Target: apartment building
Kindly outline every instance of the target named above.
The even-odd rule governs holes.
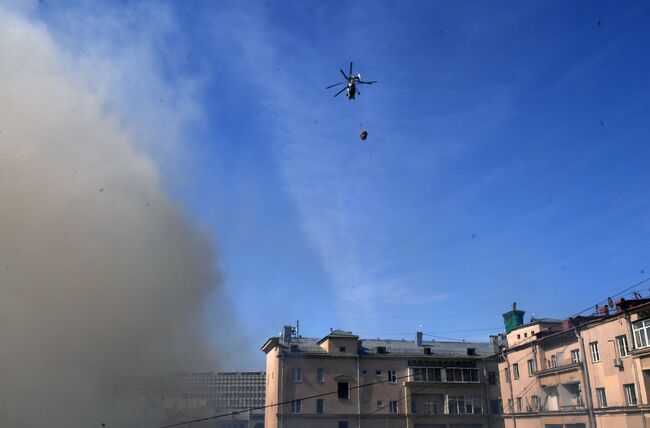
[[[499,428],[504,425],[499,413],[500,393],[494,350],[498,350],[495,336],[493,343],[423,341],[423,333],[417,333],[414,340],[361,339],[350,332],[335,330],[322,338],[300,338],[291,327],[285,327],[283,335],[269,339],[261,348],[266,354],[266,399],[265,428],[358,428],[363,427],[408,428]]]
[[[499,364],[501,392],[504,399],[504,420],[506,428],[621,428],[625,427],[644,428],[648,427],[648,395],[650,388],[650,299],[620,300],[615,303],[610,299],[609,306],[599,307],[593,316],[568,318],[564,320],[546,319],[532,319],[527,323],[523,323],[524,312],[515,308],[504,314],[507,344]]]
[[[113,413],[111,420],[123,427],[133,428],[157,426],[225,414],[234,413],[202,424],[216,428],[263,428],[263,407],[265,400],[265,372],[259,372],[189,372],[164,375],[142,375],[125,377],[120,380],[114,406],[108,413]]]

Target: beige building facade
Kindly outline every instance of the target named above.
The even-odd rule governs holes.
[[[496,343],[479,343],[422,341],[422,333],[417,333],[415,340],[375,340],[361,339],[352,333],[336,330],[321,339],[297,337],[289,326],[280,337],[270,338],[262,348],[266,355],[266,403],[265,428],[358,428],[362,427],[411,428],[499,428],[503,426],[499,405],[501,401],[495,353]]]
[[[499,363],[499,372],[504,411],[504,423],[507,428],[645,428],[650,424],[648,399],[650,381],[650,299],[626,300],[622,299],[605,307],[600,307],[596,315],[588,317],[577,317],[564,320],[540,319],[523,324],[523,312],[515,309],[505,314],[507,343]]]

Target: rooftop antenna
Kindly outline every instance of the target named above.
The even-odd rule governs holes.
[[[640,293],[641,292],[639,292],[635,290],[633,293],[634,297],[637,299],[642,299],[642,297]]]
[[[300,322],[298,319],[296,322],[296,334],[297,338],[300,338]]]

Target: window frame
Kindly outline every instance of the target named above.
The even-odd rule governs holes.
[[[300,414],[301,412],[301,400],[299,399],[295,400],[292,400],[291,403],[291,413],[294,414]]]
[[[324,368],[317,368],[316,379],[317,382],[320,383],[324,383]]]
[[[316,414],[324,414],[324,400],[322,399],[317,399],[316,402]]]
[[[396,384],[397,382],[396,370],[388,370],[387,373],[388,378],[388,382],[392,384]]]
[[[532,395],[531,398],[531,403],[532,411],[535,412],[539,412],[541,407],[540,404],[541,403],[540,398],[538,395]]]
[[[536,361],[533,359],[529,359],[527,362],[528,373],[529,377],[530,377],[534,376],[537,370],[536,369]]]
[[[572,363],[579,363],[581,362],[580,357],[580,350],[578,349],[574,349],[570,351],[571,359]]]
[[[637,406],[638,404],[638,398],[636,394],[635,385],[633,384],[625,384],[623,385],[626,402],[627,407],[628,406]]]
[[[481,395],[463,394],[447,394],[447,410],[449,415],[464,414],[484,414],[484,407],[483,398]],[[471,408],[471,412],[467,410]]]
[[[619,357],[620,358],[624,358],[628,356],[629,356],[629,348],[626,335],[621,335],[615,337],[616,343],[617,353]]]
[[[598,341],[594,341],[589,343],[590,351],[592,360],[592,364],[593,363],[601,362],[600,352],[599,348],[599,344]]]
[[[300,367],[292,367],[291,370],[291,378],[292,382],[297,383],[301,383],[303,378],[302,375],[302,368]]]
[[[390,401],[389,402],[389,413],[394,414],[400,413],[399,412],[398,400],[392,400]]]
[[[607,408],[607,401],[605,389],[604,387],[597,387],[596,390],[597,399],[599,407],[600,408]]]
[[[518,363],[514,363],[512,366],[513,370],[513,376],[514,380],[518,380],[520,377],[519,369],[519,365]]]
[[[632,323],[633,337],[634,341],[634,345],[636,349],[640,349],[650,347],[650,318],[638,320]]]

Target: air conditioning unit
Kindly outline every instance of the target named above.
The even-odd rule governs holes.
[[[623,362],[621,358],[615,358],[613,361],[613,365],[616,367],[623,368]]]

